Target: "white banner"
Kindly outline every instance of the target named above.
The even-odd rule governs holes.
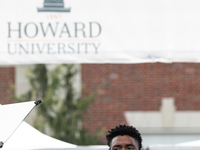
[[[200,62],[200,1],[198,0],[0,0],[0,65],[25,64],[50,63],[130,63],[153,62]]]

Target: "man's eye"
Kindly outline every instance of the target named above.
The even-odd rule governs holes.
[[[128,147],[128,150],[134,150],[134,147]]]
[[[114,148],[114,150],[121,150],[118,148]]]

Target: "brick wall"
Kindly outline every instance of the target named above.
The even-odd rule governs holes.
[[[10,93],[11,86],[14,85],[15,81],[15,72],[14,74],[15,70],[14,67],[0,67],[0,104],[7,104],[12,103],[12,101]]]
[[[97,131],[99,128],[104,130],[105,132],[116,125],[126,123],[124,116],[124,111],[134,110],[139,111],[159,110],[161,105],[161,99],[164,97],[175,97],[176,110],[200,110],[200,64],[194,63],[175,63],[171,64],[157,63],[148,64],[81,64],[81,70],[82,84],[84,89],[82,94],[92,93],[90,92],[98,91],[98,95],[96,101],[91,104],[87,112],[84,116],[84,126],[92,131]],[[15,71],[14,67],[0,67],[0,103],[3,104],[11,103],[12,101],[10,97],[9,92],[11,85],[15,83]]]
[[[83,93],[86,94],[97,90],[99,93],[95,102],[91,104],[87,112],[84,117],[84,125],[90,125],[85,127],[92,131],[95,131],[99,128],[103,128],[104,132],[108,129],[112,128],[116,125],[126,123],[124,116],[124,111],[133,110],[149,111],[150,110],[159,110],[161,105],[161,99],[164,97],[175,97],[176,110],[200,110],[200,64],[190,63],[175,63],[171,64],[157,63],[148,64],[81,64],[82,72],[82,82],[84,89]]]

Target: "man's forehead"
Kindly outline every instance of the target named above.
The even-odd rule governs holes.
[[[129,144],[127,145],[131,144],[134,145],[138,147],[138,143],[133,137],[126,135],[120,136],[122,135],[118,136],[117,136],[112,139],[111,143],[111,147],[115,146],[116,145],[126,145]]]

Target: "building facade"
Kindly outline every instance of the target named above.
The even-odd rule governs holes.
[[[145,147],[151,144],[172,144],[200,139],[200,122],[198,118],[200,118],[200,64],[194,63],[173,63],[169,64],[161,63],[145,63],[143,64],[81,64],[80,71],[81,78],[80,85],[82,85],[82,94],[87,95],[96,92],[98,93],[95,101],[90,105],[88,110],[84,115],[83,127],[93,132],[100,130],[102,130],[105,135],[108,130],[120,124],[125,124],[132,125],[139,129],[142,134],[144,140],[143,144]],[[14,67],[0,67],[0,103],[3,104],[10,103],[11,99],[7,98],[10,94],[5,92],[9,90],[10,84],[15,84],[17,86],[15,93],[19,94],[26,90],[26,84],[24,73],[26,66],[16,66]],[[101,137],[105,143],[105,136]]]
[[[97,91],[99,93],[95,102],[91,104],[85,117],[84,123],[86,128],[93,131],[96,131],[102,127],[106,135],[107,130],[119,124],[127,124],[132,125],[138,128],[144,137],[144,146],[147,146],[151,144],[172,144],[195,140],[200,138],[200,121],[197,119],[200,118],[200,96],[199,92],[200,88],[200,64],[188,63],[174,63],[170,64],[158,63],[148,63],[144,64],[84,64],[81,66],[82,84],[86,93]]]
[[[15,67],[0,67],[0,104],[8,104],[13,102],[11,94],[13,94],[12,87],[15,83]]]

